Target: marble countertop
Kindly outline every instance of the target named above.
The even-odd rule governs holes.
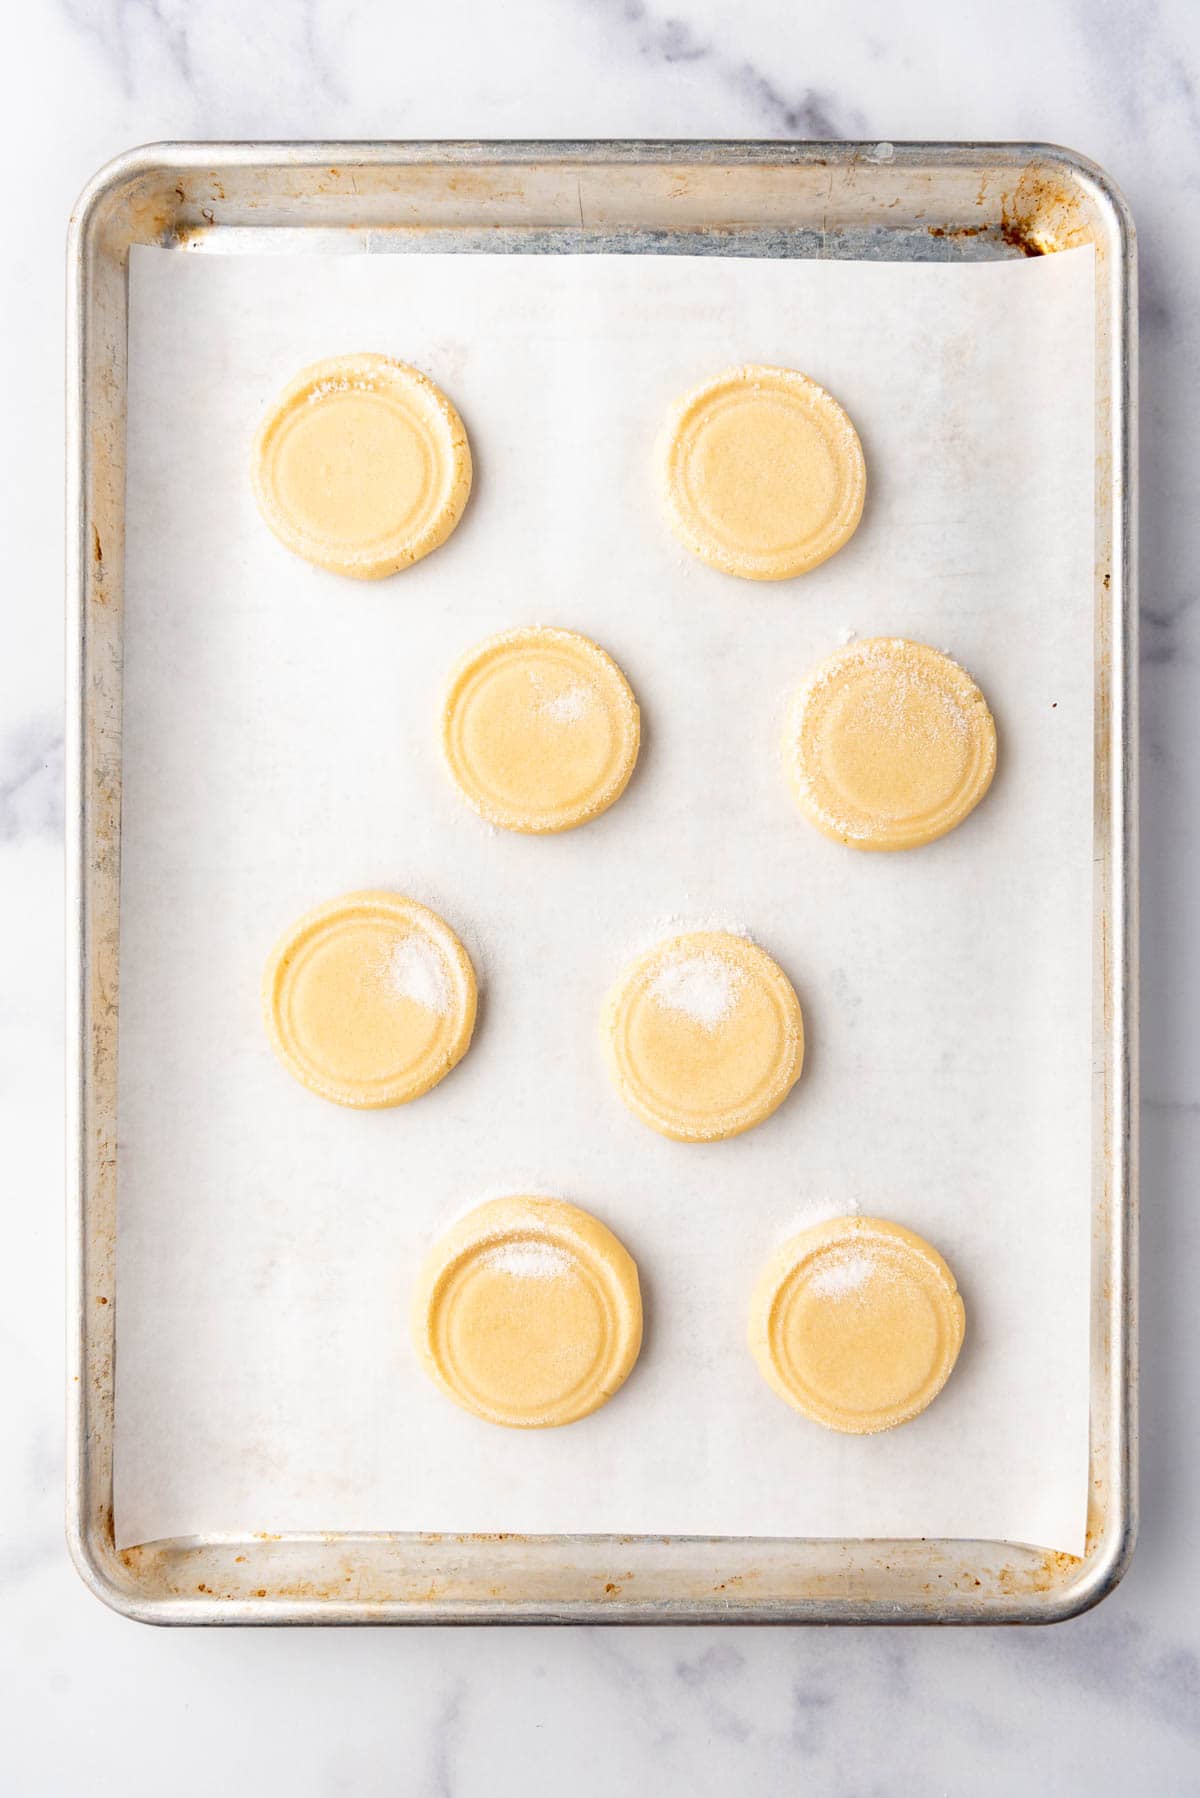
[[[3,1336],[8,1388],[0,1422],[0,1716],[8,1792],[34,1794],[262,1791],[492,1795],[521,1791],[719,1793],[748,1791],[1189,1794],[1200,1790],[1200,1627],[1197,1574],[1200,1209],[1200,960],[1194,946],[1200,903],[1200,513],[1194,493],[1200,454],[1200,248],[1193,220],[1200,175],[1200,14],[1191,0],[1016,0],[1001,12],[977,1],[745,1],[735,10],[704,0],[518,0],[443,10],[363,0],[55,0],[8,23],[6,253],[1,262],[7,402],[0,490],[7,568],[0,702],[0,1108],[8,1243]],[[1144,1004],[1142,1540],[1127,1580],[1097,1611],[1050,1630],[153,1631],[118,1619],[88,1594],[67,1561],[62,1532],[61,577],[63,235],[72,200],[95,167],[128,145],[158,138],[384,137],[391,136],[1047,138],[1094,156],[1127,193],[1139,228],[1142,279]]]

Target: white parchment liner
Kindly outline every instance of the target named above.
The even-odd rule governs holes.
[[[1079,1552],[1086,1510],[1091,1050],[1093,268],[1090,250],[990,265],[926,266],[697,258],[402,255],[256,258],[135,249],[132,260],[122,876],[116,1521],[118,1544],[207,1531],[393,1529],[990,1537]],[[640,1365],[608,1408],[565,1430],[505,1433],[456,1409],[420,1374],[408,1337],[407,1300],[420,1258],[450,1218],[506,1190],[556,1193],[593,1210],[624,1239],[642,1270],[648,1328]],[[396,353],[441,382],[466,420],[477,484],[462,525],[444,549],[390,581],[361,585],[309,568],[282,549],[257,516],[248,475],[249,444],[265,405],[306,362],[358,348]],[[470,948],[483,988],[477,1039],[461,1068],[409,1107],[363,1116],[319,1101],[273,1059],[260,1021],[260,971],[280,929],[317,901],[371,884],[399,889],[442,912]],[[745,1347],[746,1302],[763,1259],[796,1226],[854,1208],[895,1218],[931,1238],[957,1272],[969,1319],[960,1367],[926,1416],[882,1438],[839,1438],[795,1415],[761,1381]],[[933,847],[891,856],[844,851],[803,822],[778,766],[778,729],[789,686],[850,633],[910,635],[948,650],[978,678],[997,717],[1001,760],[994,790],[965,826]],[[672,400],[727,364],[750,360],[800,367],[839,396],[860,428],[870,474],[865,518],[848,548],[811,575],[775,586],[740,582],[701,566],[667,532],[656,484],[654,439]],[[804,1003],[810,1054],[802,1083],[769,1124],[725,1145],[681,1146],[650,1133],[609,1088],[597,1038],[601,1000],[622,964],[666,925],[716,916],[741,924],[783,964]],[[643,704],[643,761],[623,800],[596,824],[546,840],[492,832],[457,798],[438,760],[435,709],[449,668],[480,636],[531,621],[582,629],[617,657]]]

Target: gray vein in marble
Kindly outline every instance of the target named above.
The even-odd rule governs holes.
[[[458,1681],[444,1701],[435,1720],[432,1733],[433,1753],[432,1779],[428,1790],[437,1798],[454,1798],[454,1765],[463,1704],[466,1693],[466,1682]]]
[[[833,1695],[828,1692],[817,1691],[808,1686],[797,1683],[792,1692],[792,1719],[788,1741],[791,1751],[807,1756],[819,1755],[826,1746],[828,1730],[837,1707]]]
[[[655,1701],[643,1669],[632,1656],[623,1651],[620,1637],[614,1632],[597,1628],[586,1637],[589,1654],[599,1662],[624,1695],[631,1710],[639,1715],[656,1749],[661,1752],[676,1742],[680,1732],[678,1726],[664,1725],[662,1715]]]
[[[1189,1737],[1200,1740],[1200,1657],[1189,1648],[1150,1639],[1145,1623],[1125,1613],[1092,1613],[1071,1627],[1013,1632],[1017,1647],[1038,1669],[1058,1673],[1066,1690],[1084,1689],[1134,1712],[1150,1716]]]
[[[793,100],[772,81],[749,63],[738,66],[734,73],[735,82],[769,122],[772,135],[817,139],[861,138],[869,136],[862,114],[855,110],[839,117],[837,98],[822,89],[806,88]],[[728,65],[718,65],[724,74]]]
[[[658,15],[642,0],[607,0],[606,10],[635,34],[640,55],[651,64],[704,66],[719,84],[748,101],[761,116],[769,135],[817,139],[837,139],[869,136],[863,116],[857,109],[842,109],[835,94],[808,85],[792,96],[750,61],[728,55],[714,42],[706,41],[679,17]]]
[[[1113,171],[1119,180],[1135,180],[1128,192],[1139,229],[1139,321],[1141,329],[1141,408],[1143,445],[1183,442],[1188,428],[1181,409],[1191,405],[1186,371],[1196,365],[1193,288],[1197,264],[1195,241],[1184,212],[1168,196],[1192,188],[1200,177],[1200,103],[1190,65],[1195,59],[1178,26],[1189,14],[1154,0],[1133,10],[1122,0],[1080,0],[1072,8],[1073,27],[1108,106],[1121,118],[1141,152]],[[1184,659],[1178,629],[1180,619],[1193,602],[1180,577],[1196,564],[1195,508],[1182,504],[1179,484],[1163,479],[1143,482],[1141,535],[1144,638],[1141,661],[1148,667]],[[1145,172],[1140,190],[1135,183],[1139,164]]]
[[[739,1695],[737,1681],[747,1670],[747,1655],[739,1645],[720,1641],[695,1655],[681,1657],[674,1662],[675,1677],[699,1703],[705,1727],[722,1740],[738,1745],[764,1733],[743,1715],[747,1700],[752,1710],[756,1693],[753,1672]],[[837,1695],[823,1686],[821,1653],[811,1644],[805,1641],[792,1658],[797,1667],[788,1684],[787,1719],[784,1728],[771,1732],[775,1744],[787,1754],[815,1758],[825,1753],[837,1706]],[[897,1643],[894,1652],[886,1649],[877,1657],[885,1662],[886,1684],[894,1685],[896,1664],[902,1664],[901,1685],[907,1686],[907,1659],[903,1644]]]
[[[136,85],[132,39],[139,23],[146,25],[159,43],[184,86],[191,89],[194,79],[193,62],[189,45],[186,8],[181,17],[173,16],[162,0],[99,0],[60,0],[64,15],[74,28],[91,38],[118,72],[122,93],[128,98],[134,96]]]
[[[879,1645],[878,1654],[887,1676],[887,1686],[890,1696],[898,1700],[907,1698],[913,1687],[911,1647],[908,1639],[896,1632],[885,1632]]]
[[[1197,595],[1192,593],[1175,600],[1159,598],[1154,604],[1144,600],[1139,609],[1142,634],[1140,649],[1140,659],[1144,666],[1167,665],[1184,659],[1179,638],[1179,625],[1196,604]]]
[[[1151,258],[1144,262],[1141,269],[1138,314],[1140,332],[1147,336],[1166,335],[1173,329],[1175,322],[1175,312],[1163,284],[1160,272]]]
[[[0,843],[42,836],[58,837],[63,823],[63,735],[58,719],[36,719],[11,735],[0,758]]]
[[[1200,115],[1195,86],[1188,72],[1184,47],[1170,41],[1160,0],[1143,0],[1135,9],[1125,0],[1087,0],[1080,16],[1088,40],[1102,47],[1106,75],[1116,88],[1130,127],[1141,133],[1156,110],[1173,99],[1181,101],[1191,133],[1200,135]]]
[[[307,72],[314,76],[321,98],[345,103],[349,97],[340,73],[335,67],[318,31],[318,16],[323,9],[319,0],[300,0],[297,8],[302,24],[302,40]]]
[[[702,1699],[707,1722],[714,1732],[729,1740],[740,1742],[747,1740],[751,1732],[749,1726],[728,1701],[727,1688],[729,1678],[745,1664],[743,1654],[734,1645],[717,1644],[693,1659],[681,1659],[675,1663],[675,1675],[694,1693]]]
[[[163,102],[163,71],[174,77],[174,84],[195,110],[195,135],[221,136],[212,121],[228,111],[238,72],[247,77],[254,65],[223,65],[220,54],[228,50],[227,32],[232,20],[225,6],[193,0],[58,0],[64,17],[75,31],[89,39],[115,72],[124,98]],[[267,58],[278,79],[267,94],[255,94],[241,110],[246,122],[225,135],[269,136],[273,130],[285,135],[305,128],[292,114],[298,98],[343,104],[348,98],[340,72],[335,68],[320,31],[321,0],[295,0],[283,12],[281,24],[264,15],[273,28],[268,39],[259,38],[253,47]]]

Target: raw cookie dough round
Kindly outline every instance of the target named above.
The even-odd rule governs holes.
[[[940,837],[962,822],[987,792],[996,766],[996,729],[982,692],[960,666],[932,647],[902,639],[876,638],[853,642],[817,666],[809,675],[790,706],[785,758],[796,795],[808,818],[830,837],[861,850],[888,851],[917,847]]]
[[[811,570],[845,545],[860,522],[866,487],[865,463],[859,438],[846,412],[828,392],[803,374],[790,369],[753,365],[729,369],[700,387],[680,402],[668,426],[665,451],[666,496],[671,525],[684,544],[703,560],[729,574],[760,581],[786,579]]]
[[[770,956],[746,938],[724,931],[704,930],[665,939],[629,966],[609,999],[605,1019],[605,1042],[612,1074],[623,1100],[646,1125],[679,1142],[707,1142],[738,1135],[766,1119],[782,1102],[800,1075],[805,1047],[800,1003],[787,977]]]
[[[619,1240],[597,1218],[561,1200],[520,1196],[486,1202],[454,1225],[433,1249],[419,1277],[412,1313],[415,1342],[429,1375],[458,1405],[491,1422],[515,1428],[540,1428],[572,1423],[602,1406],[624,1382],[638,1357],[643,1330],[637,1266]]]
[[[964,1335],[965,1313],[952,1273],[937,1250],[914,1233],[888,1220],[850,1216],[814,1226],[791,1239],[769,1259],[750,1304],[749,1344],[765,1380],[789,1404],[830,1429],[855,1434],[877,1433],[915,1417],[933,1401],[953,1369]]]
[[[470,1044],[476,1012],[476,983],[473,967],[460,941],[440,917],[415,901],[387,891],[362,891],[329,902],[304,915],[278,943],[266,967],[263,992],[267,1028],[273,1047],[289,1071],[310,1090],[336,1103],[357,1108],[382,1108],[409,1102],[432,1088],[459,1062]]]
[[[308,367],[289,385],[264,420],[256,436],[253,459],[254,490],[265,521],[288,549],[321,567],[360,579],[382,578],[412,564],[442,544],[458,523],[471,489],[472,463],[464,426],[454,406],[438,387],[416,369],[384,355],[368,353],[336,357]]]
[[[442,744],[449,771],[466,799],[488,823],[522,833],[552,833],[569,829],[597,817],[621,796],[636,764],[640,739],[640,714],[633,692],[617,664],[590,639],[566,630],[538,626],[512,630],[478,644],[456,669],[445,697],[442,715]]]

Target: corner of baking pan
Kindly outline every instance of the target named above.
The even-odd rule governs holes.
[[[110,1511],[107,1518],[88,1518],[81,1507],[67,1503],[66,1538],[71,1561],[87,1588],[112,1611],[132,1621],[161,1624],[169,1621],[170,1601],[141,1594],[125,1568],[121,1566],[113,1544]]]
[[[1057,175],[1064,192],[1074,191],[1092,204],[1109,225],[1125,252],[1131,251],[1136,240],[1136,232],[1131,209],[1122,191],[1106,170],[1092,159],[1066,146],[1040,141],[1020,146],[1037,168]]]
[[[134,227],[151,222],[136,217],[136,201],[168,173],[184,146],[165,143],[156,143],[129,149],[102,165],[85,185],[71,211],[68,234],[70,261],[74,267],[99,234],[116,226],[123,227],[128,242],[141,235]],[[168,220],[164,211],[164,228]]]
[[[1025,1625],[1050,1625],[1068,1621],[1094,1608],[1112,1594],[1129,1569],[1137,1542],[1137,1515],[1136,1492],[1131,1485],[1125,1493],[1125,1503],[1110,1503],[1102,1528],[1094,1536],[1090,1530],[1085,1557],[1070,1563],[1070,1571],[1062,1579],[1038,1589],[1036,1605],[1025,1604],[1015,1617],[991,1617],[985,1621],[1013,1622]],[[1071,1558],[1052,1556],[1047,1559],[1067,1561]]]
[[[954,159],[965,153],[1006,171],[1010,180],[1001,194],[1000,234],[1011,247],[1026,256],[1038,256],[1089,243],[1118,266],[1126,278],[1133,267],[1136,233],[1129,204],[1111,176],[1097,162],[1066,146],[1044,141],[996,141],[965,143],[912,141],[876,146],[854,146],[869,160],[876,161],[885,149],[888,163],[903,167]]]

